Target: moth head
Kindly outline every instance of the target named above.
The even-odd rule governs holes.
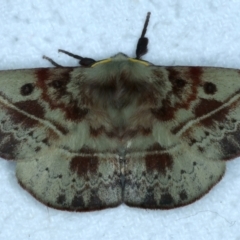
[[[105,64],[111,62],[123,62],[127,63],[127,61],[128,61],[145,65],[146,66],[150,65],[150,63],[146,61],[139,59],[135,58],[131,58],[125,54],[120,52],[120,53],[117,54],[107,59],[105,59],[98,61],[91,66],[91,67],[95,67],[100,64]]]

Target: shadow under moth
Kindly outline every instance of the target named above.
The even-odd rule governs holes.
[[[64,67],[45,56],[55,67],[32,69],[0,71],[0,81],[2,86],[7,86],[0,94],[0,156],[6,159],[17,160],[16,175],[21,186],[43,203],[53,208],[72,211],[85,211],[102,209],[116,206],[122,203],[130,206],[157,209],[170,209],[192,203],[208,192],[222,177],[225,171],[226,160],[232,159],[240,155],[240,70],[208,67],[170,67],[156,66],[140,59],[147,51],[148,40],[145,36],[150,16],[148,12],[136,50],[136,58],[130,58],[124,54],[120,53],[108,59],[98,61],[73,54],[63,50],[58,50],[77,59],[82,67]]]

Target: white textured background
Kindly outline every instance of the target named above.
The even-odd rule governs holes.
[[[24,0],[1,0],[0,7],[0,70],[24,68],[49,67],[49,63],[41,58],[44,54],[51,57],[61,64],[66,65],[78,65],[75,60],[57,52],[58,48],[66,49],[80,55],[91,57],[97,60],[111,56],[120,51],[134,57],[136,43],[142,28],[148,10],[152,13],[147,34],[150,40],[149,51],[143,58],[158,65],[197,65],[240,68],[240,1],[235,0],[185,0],[181,1],[173,0],[129,0],[109,1],[105,0],[91,1],[61,0],[57,1],[41,0],[30,1]],[[127,207],[123,205],[117,208],[87,213],[75,213],[60,211],[48,208],[37,201],[19,186],[15,177],[15,163],[0,160],[0,240],[25,239],[54,240],[69,239],[73,240],[108,239],[147,239],[151,240],[160,239],[166,240],[171,239],[185,240],[192,239],[216,240],[223,239],[240,239],[240,162],[236,160],[228,163],[225,177],[211,192],[198,201],[190,205],[176,209],[164,211],[160,210],[146,210]]]

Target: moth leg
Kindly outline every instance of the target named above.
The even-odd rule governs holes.
[[[138,40],[136,52],[136,59],[140,59],[141,57],[142,56],[147,53],[148,38],[144,37],[147,31],[148,21],[149,23],[150,15],[152,13],[148,12],[147,15],[143,28],[141,36]]]
[[[80,56],[69,52],[61,49],[59,49],[58,52],[62,52],[63,53],[79,60],[80,60],[79,63],[81,66],[90,67],[96,62],[94,59],[82,57]]]
[[[45,59],[50,62],[53,66],[58,67],[65,67],[57,63],[53,60],[50,58],[44,55],[43,58],[44,59]]]
[[[141,57],[142,56],[146,54],[147,52],[148,38],[145,37],[146,32],[150,17],[150,12],[148,12],[147,15],[144,25],[141,36],[140,37],[137,44],[136,53],[136,59],[140,59]]]

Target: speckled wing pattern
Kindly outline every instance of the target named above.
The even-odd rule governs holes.
[[[169,209],[188,204],[198,199],[209,191],[222,177],[225,171],[225,161],[240,155],[240,106],[240,70],[208,67],[166,67],[156,66],[139,59],[147,50],[140,47],[135,60],[120,53],[111,58],[97,62],[92,60],[82,67],[64,67],[0,71],[0,157],[17,161],[16,172],[19,183],[38,200],[50,207],[72,211],[85,211],[103,209],[124,203],[130,206],[157,209]],[[146,44],[143,31],[140,40]]]

